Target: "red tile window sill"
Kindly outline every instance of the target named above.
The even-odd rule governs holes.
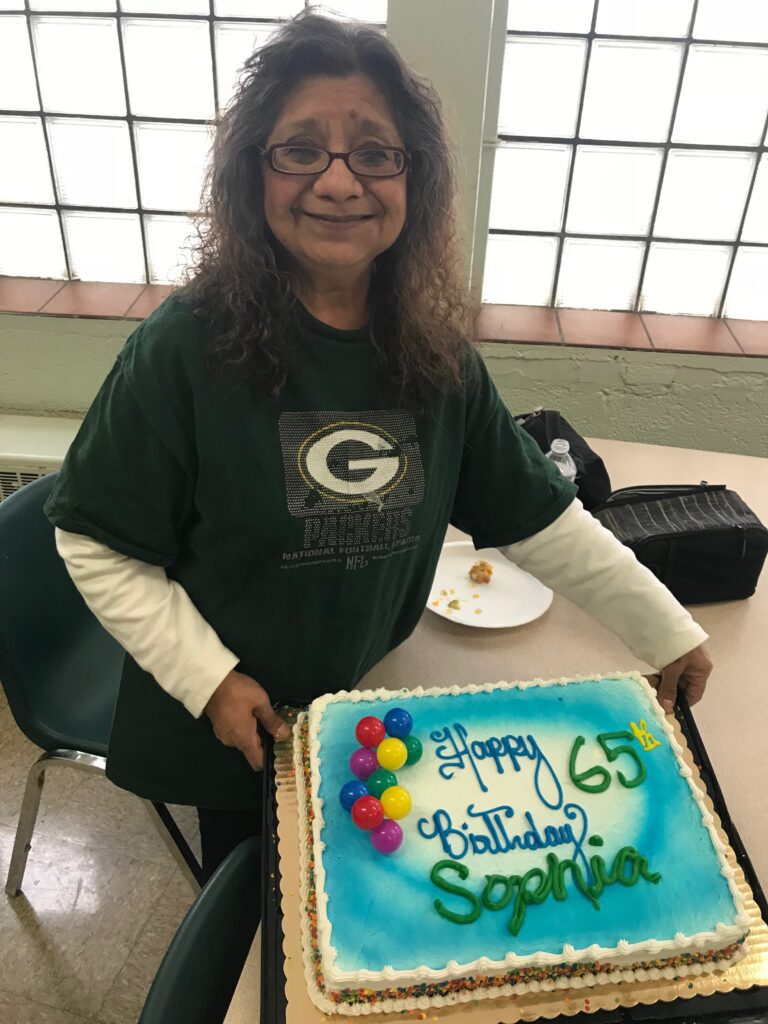
[[[478,318],[478,336],[486,341],[620,349],[672,351],[705,354],[768,356],[768,321],[645,313],[616,312],[515,305],[484,304]],[[29,313],[48,315],[142,320],[158,306],[172,290],[171,286],[111,283],[103,283],[0,277],[0,312]]]
[[[514,343],[596,347],[640,351],[663,351],[726,355],[768,356],[768,321],[761,321],[695,316],[584,310],[578,309],[484,304],[477,321],[478,336],[484,340]]]
[[[117,283],[87,282],[9,277],[0,277],[0,312],[30,313],[46,315],[143,320],[172,292],[172,286]]]

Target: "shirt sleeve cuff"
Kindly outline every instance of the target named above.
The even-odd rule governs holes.
[[[226,648],[222,646],[221,650],[215,654],[209,655],[203,663],[198,666],[194,676],[178,695],[178,698],[194,718],[200,718],[208,702],[215,691],[229,673],[238,664],[239,658]]]
[[[557,520],[539,533],[522,541],[499,548],[506,557],[576,604],[617,635],[634,654],[656,668],[662,668],[705,641],[709,637],[687,611],[649,569],[639,562],[633,552],[585,510],[579,500],[575,500]]]
[[[240,659],[223,644],[216,632],[200,613],[181,584],[168,579],[164,569],[117,552],[91,537],[69,533],[57,527],[55,531],[57,548],[73,581],[93,614],[144,670],[150,672],[165,691],[181,702],[194,717],[200,717],[213,692]]]

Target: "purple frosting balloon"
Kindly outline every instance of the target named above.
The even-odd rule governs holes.
[[[370,833],[372,843],[376,850],[383,854],[390,854],[396,851],[400,847],[403,837],[403,833],[401,827],[395,820],[389,819],[385,819],[380,825],[373,829]]]
[[[362,747],[354,751],[350,757],[349,764],[351,770],[359,779],[366,780],[379,766],[378,760],[375,751],[370,748]]]

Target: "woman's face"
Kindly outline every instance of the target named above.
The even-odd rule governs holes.
[[[376,178],[354,175],[341,159],[334,159],[323,173],[311,175],[280,174],[264,161],[265,216],[272,232],[312,282],[322,281],[338,288],[361,277],[369,268],[374,258],[393,244],[403,228],[406,214],[406,171],[395,178]],[[404,147],[382,94],[368,77],[357,74],[342,78],[313,77],[300,82],[289,95],[265,146],[281,143],[315,145],[333,151],[348,151],[367,144]],[[340,226],[315,218],[312,214],[331,217],[372,215],[367,219]],[[317,123],[309,128],[296,123],[310,117]]]

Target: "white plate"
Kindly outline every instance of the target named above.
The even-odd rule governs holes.
[[[516,626],[527,623],[541,616],[550,607],[554,593],[534,577],[516,566],[495,548],[476,550],[471,542],[455,541],[444,544],[427,605],[431,611],[465,625],[492,628]],[[472,565],[480,559],[490,562],[494,569],[490,584],[478,584],[470,579],[468,573]],[[455,599],[459,601],[459,610],[448,608],[449,602]]]

